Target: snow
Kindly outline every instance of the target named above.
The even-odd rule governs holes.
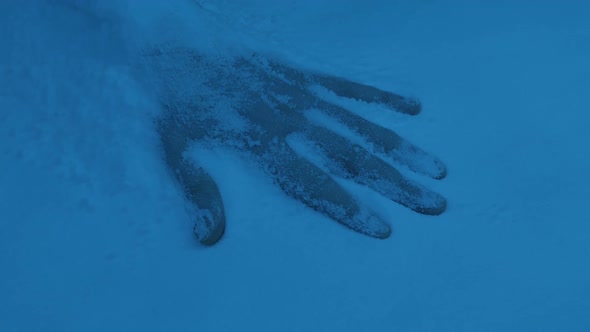
[[[0,78],[0,331],[362,331],[387,330],[412,331],[589,331],[590,229],[584,201],[590,196],[588,169],[590,85],[590,7],[584,1],[454,1],[448,2],[356,0],[337,5],[330,1],[187,1],[5,1],[0,4]],[[346,77],[421,99],[424,109],[418,117],[403,117],[358,103],[354,105],[369,117],[445,160],[450,175],[442,181],[416,178],[448,199],[449,211],[437,217],[418,215],[358,185],[342,182],[359,199],[388,219],[393,229],[392,237],[382,242],[356,234],[284,195],[261,171],[232,151],[195,146],[195,153],[217,181],[224,198],[228,227],[223,241],[209,249],[198,244],[192,234],[192,209],[163,161],[153,121],[161,112],[138,56],[143,47],[175,41],[212,52],[260,51],[304,67]]]

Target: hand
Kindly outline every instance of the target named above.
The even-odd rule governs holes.
[[[391,165],[375,155],[376,153],[417,173],[437,179],[446,177],[446,168],[440,160],[417,147],[395,133],[323,99],[313,92],[315,87],[323,87],[342,97],[383,105],[395,112],[416,115],[422,110],[418,101],[341,78],[299,70],[257,55],[224,57],[201,54],[191,49],[169,48],[151,52],[147,60],[161,79],[162,101],[165,111],[159,123],[159,127],[166,161],[182,185],[187,197],[203,212],[197,218],[194,230],[197,237],[203,244],[212,245],[220,239],[225,229],[225,219],[222,199],[216,183],[202,168],[182,155],[192,141],[205,141],[237,148],[249,156],[290,196],[355,231],[376,238],[387,238],[392,232],[387,224],[357,201],[334,180],[333,176],[349,179],[371,188],[386,197],[419,213],[437,215],[445,211],[447,203],[442,196],[405,177]],[[362,137],[371,148],[371,152],[311,120],[306,115],[309,110],[320,111],[340,122]],[[312,143],[324,162],[314,164],[293,149],[293,138]]]

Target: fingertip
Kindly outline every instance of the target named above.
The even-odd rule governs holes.
[[[383,230],[377,233],[376,233],[374,237],[378,239],[386,239],[390,237],[392,232],[392,230],[390,226],[386,224],[384,224],[385,228],[384,226]]]
[[[448,205],[447,200],[443,197],[437,194],[433,204],[426,206],[421,206],[415,209],[415,211],[420,213],[422,214],[435,216],[440,215],[446,211]]]
[[[420,101],[416,99],[410,98],[406,98],[404,101],[403,112],[408,114],[411,115],[418,115],[422,110],[422,106]]]
[[[441,180],[445,178],[448,174],[448,170],[445,164],[440,161],[437,161],[438,171],[438,173],[434,174],[433,178],[437,180]]]
[[[388,95],[384,96],[384,100],[380,101],[384,104],[387,105],[396,111],[405,114],[413,116],[417,115],[421,112],[422,108],[421,102],[417,99],[406,97],[401,96],[394,94],[389,93]]]
[[[359,216],[357,217],[366,219],[362,221],[363,226],[361,229],[355,230],[370,237],[380,239],[384,239],[389,238],[392,232],[391,227],[380,218],[371,214],[365,217]]]
[[[203,223],[195,223],[193,230],[194,234],[201,244],[208,246],[211,246],[215,244],[221,239],[224,234],[225,230],[225,220],[214,220],[207,216],[203,216]]]

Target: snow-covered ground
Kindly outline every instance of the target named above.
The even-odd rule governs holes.
[[[69,0],[25,1],[8,0],[0,2],[0,331],[548,331],[590,331],[590,219],[585,210],[589,196],[590,140],[590,6],[583,1],[383,1],[379,0],[323,1],[226,0],[220,1],[97,1]],[[284,195],[261,171],[227,150],[199,150],[224,195],[228,225],[226,235],[218,245],[208,248],[198,245],[192,234],[191,209],[163,161],[153,121],[161,111],[137,60],[143,47],[172,40],[212,50],[241,49],[273,54],[306,68],[328,72],[422,99],[424,110],[418,117],[403,119],[366,106],[367,116],[441,157],[450,170],[444,181],[419,180],[448,198],[449,211],[438,217],[420,216],[362,187],[347,184],[363,200],[391,221],[393,236],[383,242],[356,234]]]

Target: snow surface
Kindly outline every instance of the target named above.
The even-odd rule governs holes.
[[[0,331],[519,331],[590,331],[590,220],[587,215],[590,126],[590,6],[584,1],[410,1],[352,0],[344,2],[251,0],[163,1],[4,0],[0,4],[0,200]],[[267,52],[304,67],[328,72],[422,99],[424,109],[420,116],[407,119],[364,105],[366,115],[444,159],[450,172],[445,181],[419,180],[448,198],[449,211],[438,217],[423,216],[388,201],[364,187],[347,184],[365,203],[389,218],[394,232],[390,240],[378,241],[354,233],[285,196],[262,172],[229,151],[200,149],[198,153],[218,183],[225,199],[228,227],[224,239],[211,249],[200,246],[192,235],[191,209],[163,161],[153,121],[161,112],[137,58],[146,46],[173,41],[218,52],[237,49]]]

